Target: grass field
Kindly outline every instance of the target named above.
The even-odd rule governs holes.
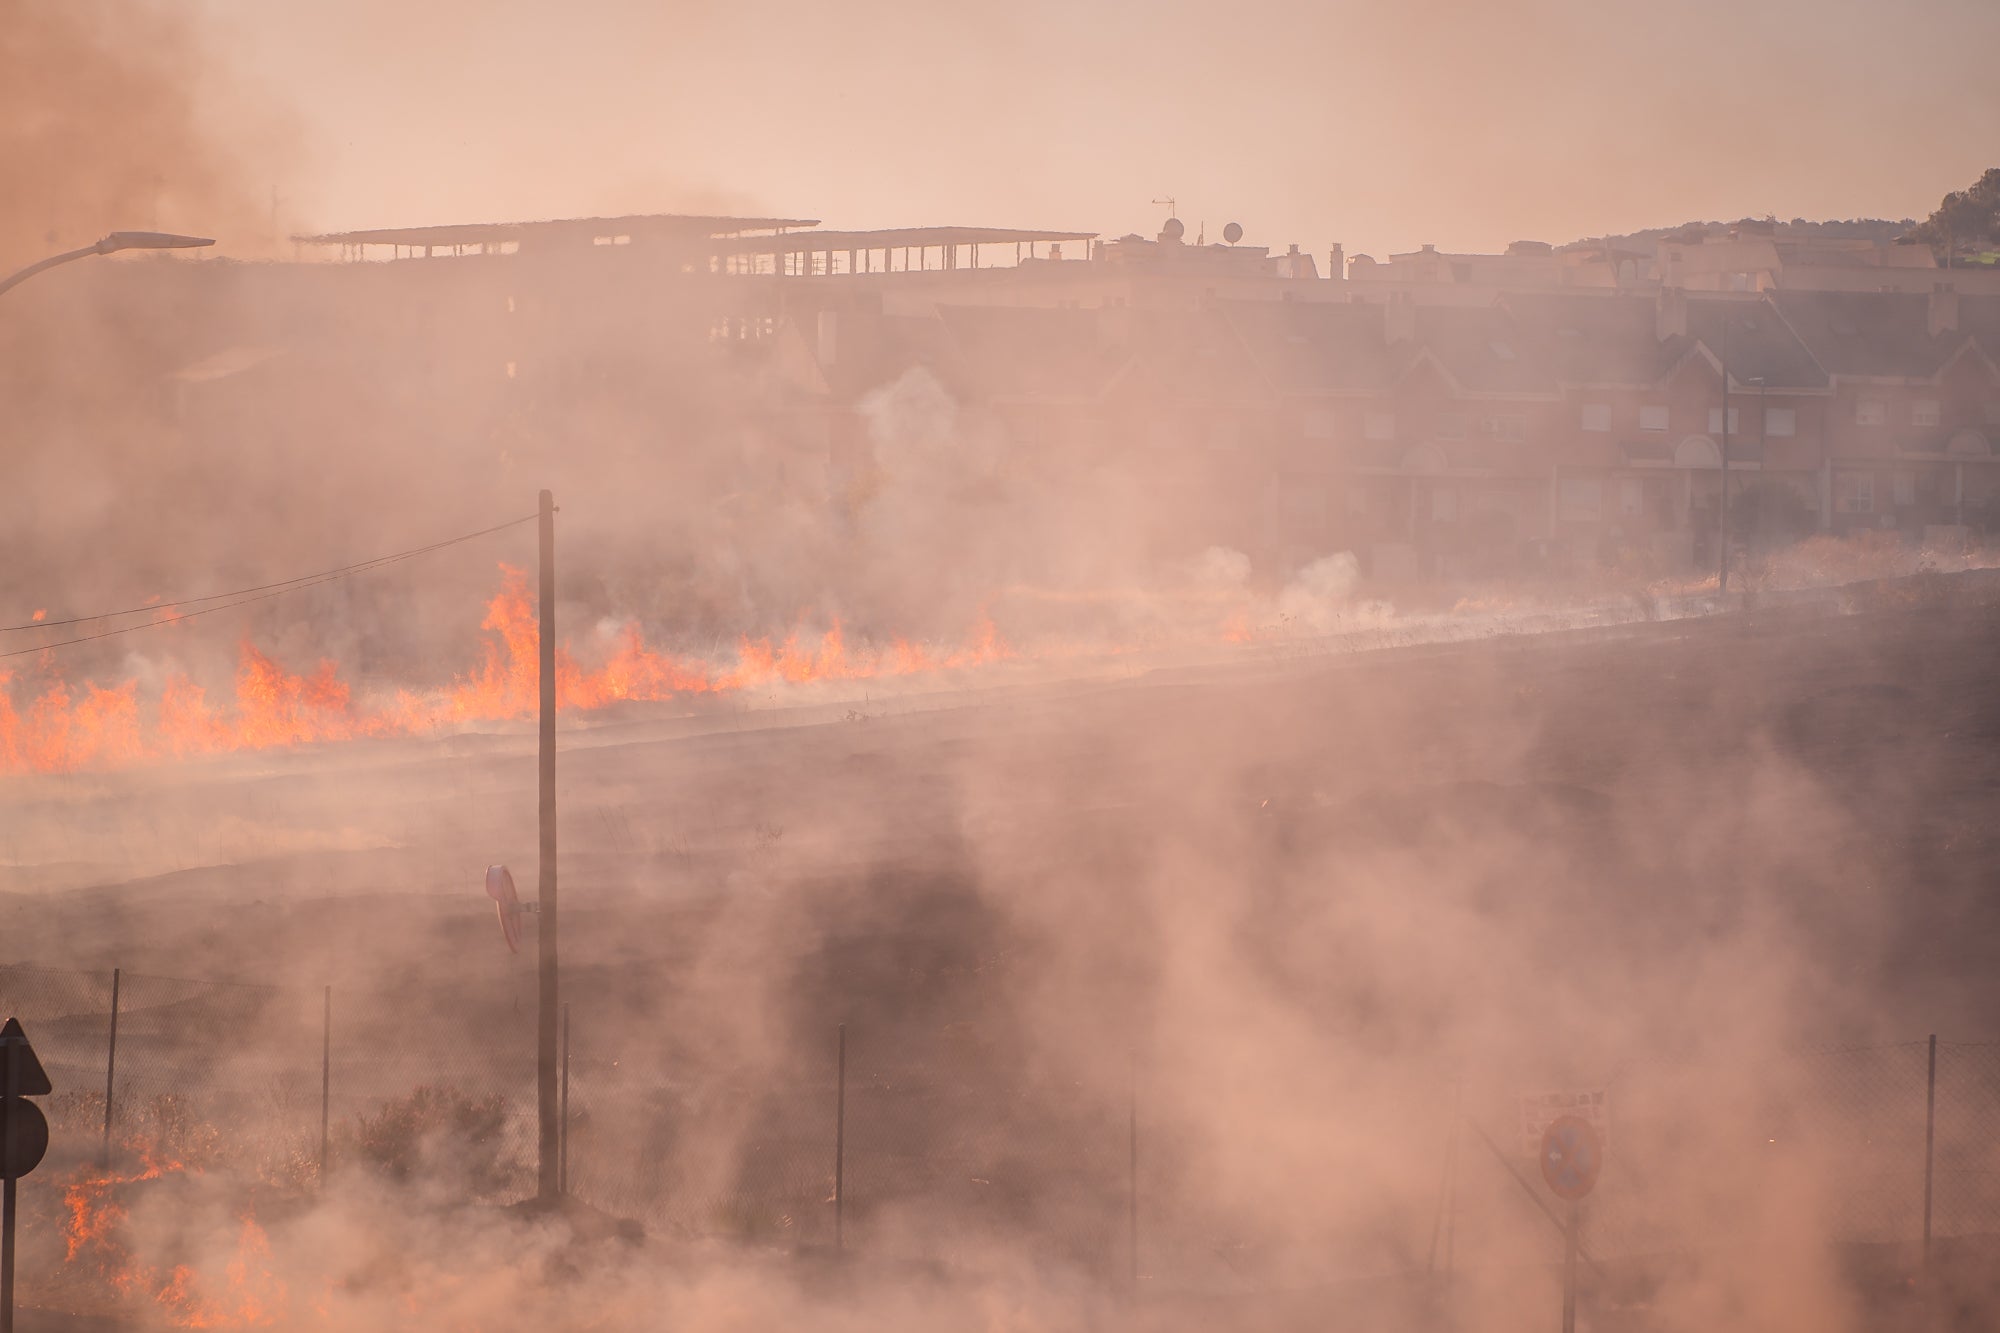
[[[1704,619],[1337,656],[1288,651],[1143,676],[785,715],[633,716],[568,736],[561,769],[565,980],[597,1104],[652,1109],[599,1124],[580,1178],[641,1214],[649,1191],[720,1201],[653,1214],[654,1258],[690,1311],[705,1309],[681,1246],[731,1233],[760,1253],[816,1252],[824,1214],[764,1223],[727,1214],[729,1199],[819,1196],[834,1024],[848,1024],[858,1127],[848,1240],[875,1276],[814,1297],[859,1310],[957,1281],[1072,1314],[1123,1280],[1127,1103],[1144,1122],[1142,1315],[1169,1324],[1207,1299],[1263,1302],[1272,1328],[1321,1319],[1337,1284],[1436,1270],[1441,1198],[1451,1197],[1461,1306],[1476,1327],[1537,1326],[1548,1299],[1551,1238],[1486,1151],[1452,1130],[1454,1106],[1500,1133],[1524,1091],[1615,1086],[1632,1110],[1618,1131],[1629,1165],[1597,1222],[1606,1260],[1670,1251],[1617,1318],[1634,1327],[1749,1327],[1759,1311],[1852,1312],[1850,1244],[1866,1241],[1900,1274],[1910,1236],[1906,1170],[1878,1181],[1854,1162],[1903,1161],[1908,1061],[1896,1053],[1829,1084],[1782,1058],[1804,1050],[2000,1040],[2000,911],[1991,894],[2000,788],[2000,599],[1974,575],[1904,581],[1810,603]],[[219,760],[182,768],[13,782],[4,826],[13,887],[0,904],[1,963],[335,987],[342,1039],[419,1062],[438,1047],[524,1053],[531,1038],[532,962],[505,952],[478,880],[490,861],[534,882],[534,769],[529,738],[502,733]],[[282,1263],[298,1266],[304,1222],[271,1230]],[[1989,1170],[1975,1144],[1953,1169]]]

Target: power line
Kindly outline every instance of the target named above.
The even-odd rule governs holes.
[[[0,660],[47,651],[180,622],[215,612],[266,600],[403,562],[537,520],[538,515],[528,515],[483,529],[360,562],[289,579],[226,592],[52,622],[48,621],[0,627],[0,632],[83,624],[141,613],[154,613],[173,607],[200,607],[194,610],[21,649],[0,652]]]
[[[532,515],[501,523],[479,531],[328,570],[255,586],[210,595],[165,601],[153,601],[143,606],[56,621],[40,620],[0,627],[0,633],[66,626],[216,601],[339,577],[417,556],[532,521],[537,517]]]

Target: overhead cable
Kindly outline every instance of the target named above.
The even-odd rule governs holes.
[[[184,621],[214,612],[266,600],[413,559],[537,520],[539,516],[531,514],[469,533],[339,567],[297,577],[216,594],[149,603],[145,606],[54,621],[32,621],[21,625],[0,626],[0,633],[88,624],[139,614],[153,614],[153,619],[0,653],[0,659],[22,656]],[[163,610],[197,607],[170,615],[157,615]]]

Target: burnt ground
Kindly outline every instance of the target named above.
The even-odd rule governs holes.
[[[1621,806],[1650,802],[1662,838],[1690,843],[1721,837],[1813,861],[1822,844],[1838,854],[1829,885],[1885,899],[1861,984],[1908,1029],[2000,1032],[2000,979],[1991,975],[2000,915],[1989,889],[2000,843],[2000,692],[1991,683],[2000,641],[2000,595],[1971,580],[1882,590],[1871,602],[1326,658],[1292,652],[1121,681],[999,690],[974,701],[906,696],[776,712],[619,719],[566,733],[561,773],[564,918],[572,967],[670,965],[726,902],[778,882],[813,886],[794,901],[819,952],[814,1009],[851,981],[847,1001],[876,998],[873,954],[979,927],[977,895],[938,891],[992,881],[996,842],[1034,858],[1118,859],[1194,823],[1243,823],[1256,855],[1429,846],[1507,829],[1591,859],[1632,847]],[[109,775],[10,780],[0,884],[0,961],[303,985],[391,982],[418,951],[433,984],[524,980],[505,958],[478,880],[488,861],[510,862],[526,897],[534,892],[533,742],[518,734],[330,747]],[[1674,856],[1604,866],[1596,909],[1623,915],[1657,892],[1707,901],[1744,874],[1725,855]],[[1773,764],[1811,783],[1812,828],[1782,808],[1743,809],[1746,778]]]
[[[976,1102],[998,1089],[1092,1088],[1107,1049],[1159,1051],[1165,1027],[1219,1052],[1200,1015],[1240,1009],[1252,1024],[1298,1019],[1354,1058],[1417,1064],[1520,1056],[1525,1033],[1554,1005],[1577,1069],[1685,1047],[1725,1012],[1773,1048],[1917,1039],[2000,1040],[2000,903],[1993,892],[2000,786],[2000,596],[1972,576],[1885,585],[1842,600],[1698,620],[1330,658],[1290,652],[1126,680],[999,690],[973,700],[895,696],[776,714],[629,715],[566,734],[562,772],[565,983],[578,1010],[623,1053],[720,1087],[821,1081],[833,1022],[849,1023],[863,1080],[921,1067]],[[485,863],[504,860],[533,892],[533,750],[517,733],[238,758],[150,772],[12,784],[13,887],[0,901],[0,963],[334,986],[361,1040],[403,1041],[415,1017],[451,1014],[455,1039],[505,1044],[532,1006],[532,965],[505,953],[478,881]],[[1170,960],[1226,942],[1213,996]],[[1038,1224],[1031,1188],[1000,1211],[1025,1227]],[[1191,1094],[1188,1126],[1225,1114]],[[910,1141],[939,1131],[928,1121],[882,1132]],[[1109,1255],[1081,1241],[1068,1257],[1108,1265]]]

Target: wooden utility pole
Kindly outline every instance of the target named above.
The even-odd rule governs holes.
[[[559,1002],[557,852],[557,826],[555,784],[555,642],[554,508],[551,491],[542,490],[539,497],[539,547],[540,603],[538,623],[540,703],[539,754],[539,814],[540,836],[538,904],[539,925],[538,1018],[538,1058],[539,1198],[553,1203],[560,1194],[560,1118],[558,1102],[558,1046]]]

